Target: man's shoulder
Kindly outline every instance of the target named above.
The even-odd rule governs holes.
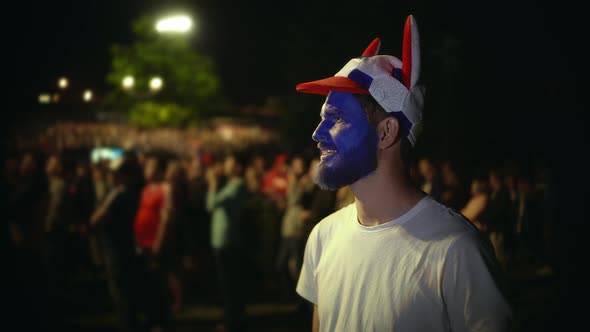
[[[451,208],[432,199],[427,199],[425,206],[417,217],[418,219],[417,226],[422,225],[424,229],[437,238],[446,237],[462,234],[468,232],[477,232],[477,228],[465,217]]]
[[[350,217],[353,213],[356,213],[356,207],[354,202],[334,211],[325,217],[320,221],[320,223],[324,223],[326,224],[336,222],[339,220]]]
[[[340,209],[333,212],[323,218],[315,225],[314,230],[315,232],[326,233],[330,233],[343,226],[346,225],[346,220],[351,218],[351,216],[356,215],[356,207],[354,203],[348,204],[350,205],[345,206]]]

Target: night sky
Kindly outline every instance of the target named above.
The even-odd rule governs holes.
[[[415,14],[421,33],[423,52],[423,78],[429,87],[426,140],[442,144],[431,149],[448,151],[462,143],[459,154],[473,152],[477,149],[489,149],[494,153],[521,154],[524,149],[534,155],[546,153],[546,140],[537,139],[559,117],[574,118],[577,114],[572,109],[580,108],[578,101],[580,63],[584,57],[577,49],[584,37],[582,12],[567,2],[509,1],[443,1],[425,0],[379,1],[312,1],[282,2],[266,0],[238,1],[143,1],[47,1],[14,3],[5,13],[5,40],[3,48],[9,56],[8,71],[15,75],[13,92],[16,108],[36,108],[36,94],[56,88],[56,79],[63,75],[70,78],[72,86],[92,88],[100,94],[108,90],[105,77],[110,68],[108,47],[114,43],[132,43],[131,22],[141,15],[183,9],[192,14],[197,23],[195,34],[191,37],[196,50],[212,56],[216,60],[225,93],[236,107],[251,104],[262,104],[268,96],[286,96],[294,94],[296,83],[334,75],[351,57],[360,55],[365,46],[375,37],[382,37],[381,53],[400,56],[403,24],[407,14]],[[552,128],[552,135],[563,137],[557,128]],[[303,94],[300,98],[314,98]]]

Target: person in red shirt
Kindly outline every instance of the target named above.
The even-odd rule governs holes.
[[[165,160],[158,156],[150,156],[145,160],[144,169],[145,184],[142,191],[138,209],[135,217],[134,232],[138,255],[140,256],[145,276],[145,296],[149,297],[142,302],[146,307],[146,314],[148,318],[148,324],[155,328],[159,327],[165,330],[171,321],[170,319],[169,290],[167,286],[167,272],[172,261],[169,248],[171,204],[171,192],[169,184],[164,182]]]
[[[288,165],[287,163],[288,155],[283,153],[276,156],[272,167],[264,176],[262,184],[262,192],[272,198],[275,202],[279,210],[283,210],[285,207],[285,203],[288,185],[287,176]]]

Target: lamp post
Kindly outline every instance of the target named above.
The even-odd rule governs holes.
[[[128,90],[133,88],[135,84],[135,81],[133,76],[128,75],[124,77],[122,81],[122,85],[123,89]]]
[[[131,75],[127,75],[122,78],[121,85],[124,91],[125,91],[136,97],[143,98],[151,97],[163,89],[164,83],[163,79],[159,76],[154,76],[150,79],[149,84],[149,89],[144,91],[136,89],[135,78]]]
[[[61,89],[67,89],[69,85],[69,82],[67,78],[65,77],[60,77],[58,81],[58,87]]]
[[[150,90],[154,92],[156,92],[162,89],[163,85],[163,81],[160,77],[156,76],[157,77],[153,77],[150,81]]]
[[[173,15],[165,17],[157,21],[155,26],[156,30],[160,33],[176,33],[183,34],[189,32],[193,26],[193,22],[191,17],[187,15],[183,14]]]
[[[83,101],[87,103],[91,102],[93,99],[93,95],[92,90],[88,89],[86,89],[83,94]]]

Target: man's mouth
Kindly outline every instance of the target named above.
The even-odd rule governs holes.
[[[324,149],[320,150],[321,152],[321,157],[322,159],[327,157],[336,153],[336,150],[322,150]]]

